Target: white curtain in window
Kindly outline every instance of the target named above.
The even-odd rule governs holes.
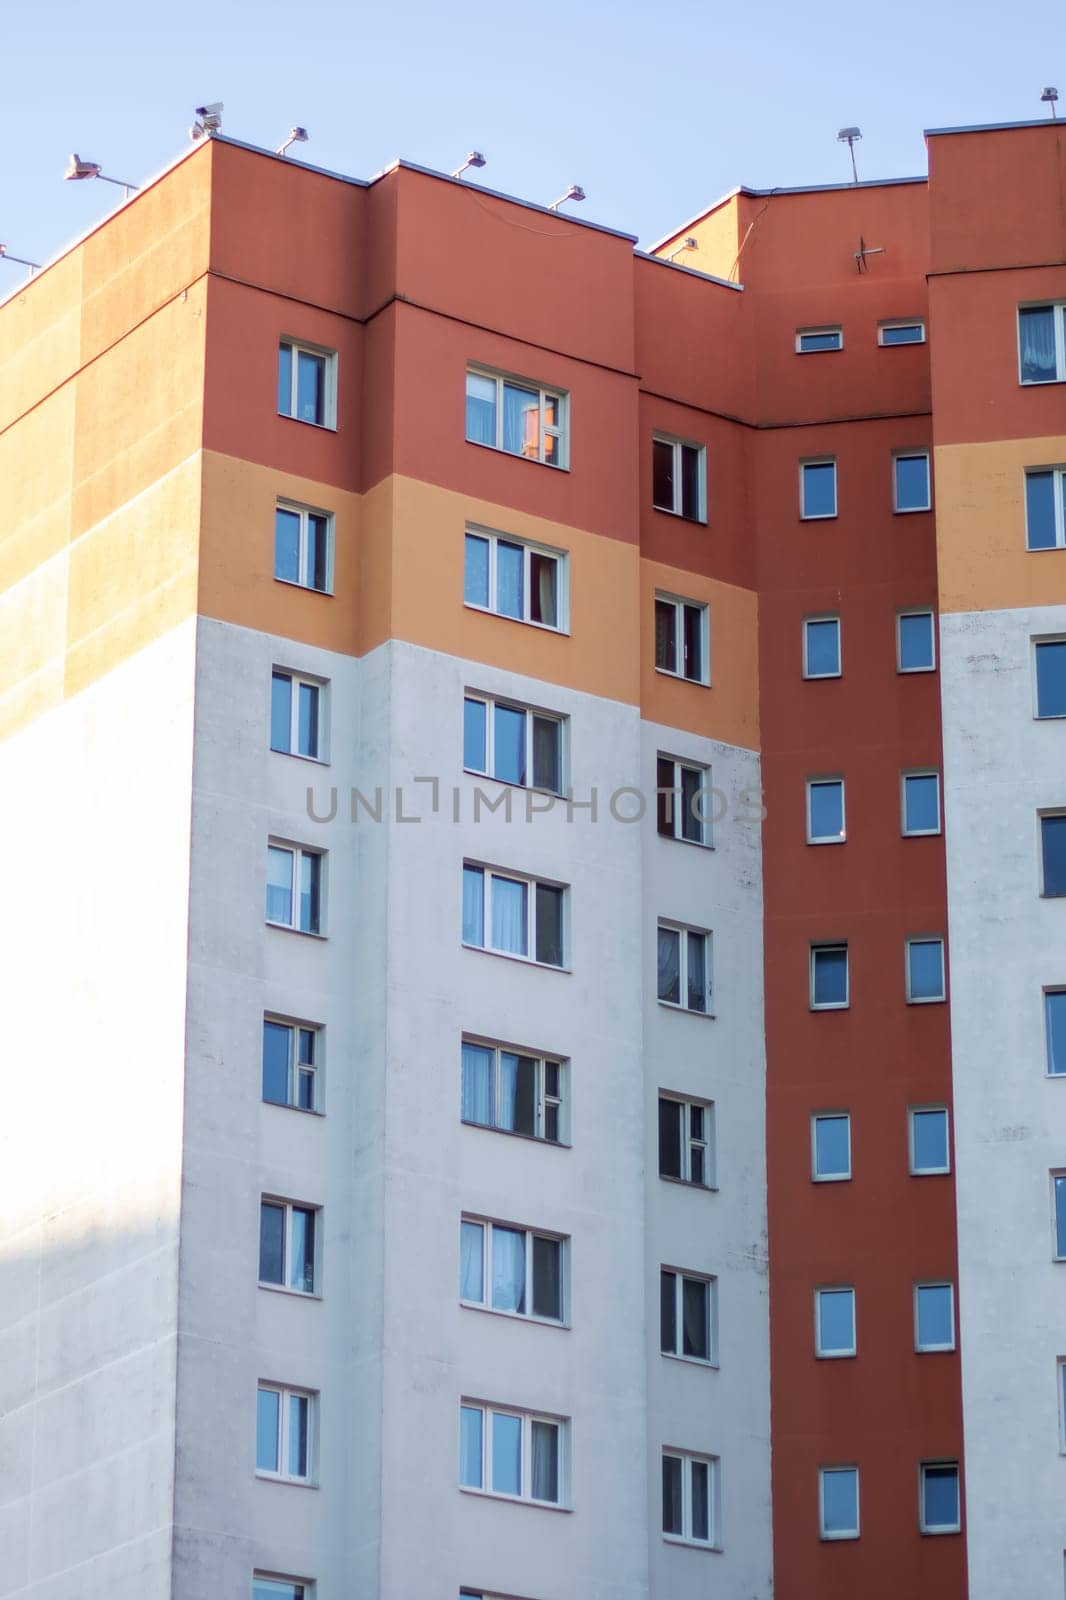
[[[483,1254],[484,1228],[482,1224],[470,1222],[463,1220],[461,1229],[460,1298],[480,1305],[484,1300],[484,1258]]]
[[[466,383],[466,436],[468,440],[494,446],[496,442],[496,380],[468,372]]]
[[[504,405],[503,418],[503,448],[508,452],[535,457],[539,454],[539,395],[504,383],[503,390]]]
[[[559,1427],[555,1424],[533,1420],[531,1428],[532,1438],[532,1477],[531,1492],[534,1499],[550,1502],[557,1502],[559,1498],[559,1481],[558,1458]]]
[[[484,1047],[462,1044],[462,1096],[461,1115],[463,1120],[487,1126],[493,1126],[492,1068],[494,1052]]]
[[[503,615],[514,618],[522,618],[524,614],[524,550],[520,547],[501,541],[497,542],[496,609]]]
[[[528,886],[524,883],[495,876],[492,880],[492,949],[523,955],[528,954],[527,928],[528,924],[527,909]]]
[[[659,928],[658,933],[658,998],[677,1003],[680,1001],[680,936],[678,930]]]
[[[526,1244],[524,1232],[495,1226],[492,1231],[492,1304],[495,1309],[516,1312],[525,1312],[525,1250]]]
[[[479,868],[464,867],[463,878],[463,942],[480,947],[484,945],[484,910],[483,906],[484,886],[484,872]]]
[[[461,1410],[460,1439],[460,1483],[466,1487],[482,1488],[482,1444],[483,1414],[479,1409],[463,1406]]]
[[[1023,378],[1033,381],[1055,377],[1056,368],[1054,311],[1049,307],[1022,311],[1020,317],[1021,358]]]

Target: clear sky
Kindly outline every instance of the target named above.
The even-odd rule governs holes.
[[[276,146],[294,122],[307,126],[312,140],[292,152],[326,168],[368,178],[397,156],[447,171],[476,146],[489,160],[474,180],[526,199],[548,203],[577,181],[589,195],[579,214],[637,235],[646,246],[740,182],[762,187],[846,180],[848,151],[834,139],[840,125],[859,124],[865,137],[857,149],[861,178],[913,175],[926,170],[922,127],[1042,118],[1041,87],[1058,83],[1066,118],[1066,30],[1061,0],[809,0],[801,5],[782,0],[674,0],[668,5],[626,0],[482,0],[474,9],[424,0],[217,0],[193,6],[140,0],[7,0],[3,31],[4,138],[0,174],[0,239],[13,253],[44,261],[112,208],[122,192],[96,181],[62,183],[61,174],[72,149],[120,177],[140,184],[185,147],[195,105],[224,100],[224,132],[254,144]],[[0,295],[17,268],[0,263]]]

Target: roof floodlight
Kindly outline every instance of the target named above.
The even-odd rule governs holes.
[[[305,128],[293,125],[290,129],[289,135],[277,149],[275,153],[283,157],[291,145],[296,142],[307,142],[309,135]]]
[[[581,202],[585,200],[585,192],[581,186],[576,184],[571,184],[563,195],[549,205],[548,209],[558,210],[561,205],[569,201]]]
[[[0,243],[0,259],[5,259],[15,264],[23,265],[29,268],[31,276],[40,269],[40,264],[11,254],[3,243]]]
[[[698,239],[694,236],[686,236],[681,243],[666,259],[672,262],[676,256],[684,252],[698,248]]]
[[[98,163],[82,159],[77,153],[72,153],[69,158],[67,168],[63,175],[65,180],[77,180],[96,178],[123,187],[127,198],[133,192],[137,191],[137,186],[124,180],[119,180],[103,173]]]
[[[459,179],[468,168],[483,168],[486,164],[486,157],[480,152],[472,149],[467,155],[464,161],[450,176]]]
[[[1057,120],[1057,114],[1055,108],[1055,104],[1059,97],[1057,88],[1053,86],[1044,87],[1041,93],[1041,102],[1049,105],[1052,118]]]
[[[862,139],[862,133],[860,128],[855,125],[838,130],[837,140],[848,144],[853,173],[853,182],[858,183],[857,169],[855,157],[854,146],[857,141]]]

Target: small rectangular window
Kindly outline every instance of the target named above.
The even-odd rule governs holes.
[[[878,332],[878,343],[883,346],[892,346],[925,343],[925,326],[923,321],[917,320],[888,322],[880,324]]]
[[[310,1295],[316,1293],[316,1254],[317,1212],[315,1208],[263,1197],[260,1208],[259,1285],[284,1288]]]
[[[567,719],[558,715],[468,692],[464,700],[464,729],[463,762],[464,770],[493,778],[498,781],[555,794],[564,793],[564,729]]]
[[[660,1002],[690,1011],[709,1015],[713,1013],[711,957],[712,936],[710,932],[660,922],[657,929],[658,979],[657,995]]]
[[[662,1457],[662,1529],[664,1538],[714,1548],[720,1545],[718,1467],[717,1458],[692,1455],[687,1452],[664,1450]]]
[[[844,780],[840,778],[820,778],[808,780],[806,784],[807,816],[807,843],[812,844],[842,844],[846,839]]]
[[[909,1135],[910,1171],[912,1175],[938,1175],[950,1172],[950,1159],[948,1113],[946,1107],[929,1107],[911,1108],[908,1113]]]
[[[711,808],[713,803],[710,768],[678,760],[660,753],[657,758],[657,830],[660,836],[708,846],[711,841]]]
[[[333,585],[333,519],[329,514],[294,504],[278,502],[275,509],[275,551],[274,576],[279,581],[324,593],[331,593]]]
[[[336,352],[289,340],[281,340],[279,347],[277,408],[280,415],[325,428],[336,429]]]
[[[936,670],[936,656],[934,614],[930,609],[902,611],[897,617],[897,668],[899,672],[923,672]]]
[[[959,1468],[957,1462],[922,1462],[920,1466],[920,1532],[927,1535],[959,1533],[961,1527]]]
[[[942,938],[912,938],[905,941],[906,963],[906,998],[908,1003],[913,1004],[945,1001],[946,997],[944,951],[944,942]]]
[[[698,522],[706,522],[706,450],[700,445],[658,434],[653,437],[653,504],[656,509]]]
[[[467,945],[556,967],[564,965],[564,921],[565,887],[519,877],[476,865],[463,864],[462,940]]]
[[[846,1008],[850,1004],[848,962],[848,947],[846,943],[812,945],[810,951],[810,1009],[835,1009]]]
[[[1066,381],[1066,302],[1052,302],[1044,304],[1019,307],[1018,318],[1020,381],[1022,385]]]
[[[901,773],[902,832],[904,836],[939,834],[941,827],[939,773],[933,772]]]
[[[316,1396],[311,1393],[260,1382],[257,1397],[256,1457],[256,1475],[304,1483],[312,1480],[314,1405]]]
[[[466,1216],[461,1219],[460,1252],[460,1299],[464,1304],[559,1324],[565,1321],[567,1242],[563,1237]]]
[[[661,1177],[700,1187],[714,1188],[715,1182],[714,1104],[680,1099],[660,1094],[658,1104],[659,1173]]]
[[[1047,1069],[1049,1075],[1066,1075],[1066,989],[1045,990],[1044,997]]]
[[[840,676],[842,668],[840,619],[836,617],[805,618],[803,625],[803,676],[809,679]]]
[[[488,371],[471,369],[466,374],[466,441],[558,468],[568,467],[568,397],[565,393]]]
[[[1066,812],[1041,814],[1039,818],[1041,841],[1042,881],[1042,893],[1044,897],[1060,897],[1066,895]]]
[[[268,1016],[264,1018],[262,1057],[262,1099],[269,1103],[309,1111],[319,1110],[321,1030],[315,1026],[283,1021]]]
[[[856,1353],[855,1290],[850,1287],[835,1287],[815,1290],[815,1353],[818,1358],[853,1357]]]
[[[660,1272],[660,1349],[664,1354],[711,1364],[717,1364],[717,1280],[663,1267]]]
[[[859,1537],[859,1468],[852,1466],[823,1467],[819,1471],[819,1497],[820,1537],[825,1540],[855,1539]]]
[[[325,760],[326,732],[325,704],[326,700],[326,685],[320,680],[303,677],[275,668],[272,673],[271,698],[270,747],[272,751],[298,756],[317,761]]]
[[[951,1282],[916,1284],[914,1292],[915,1348],[918,1353],[950,1351],[955,1349],[954,1307],[954,1291]]]
[[[1054,1260],[1066,1260],[1066,1175],[1059,1173],[1052,1173],[1053,1228],[1054,1238]]]
[[[252,1600],[314,1600],[314,1586],[306,1581],[255,1573],[253,1577]]]
[[[829,326],[820,328],[801,329],[796,332],[795,348],[798,353],[811,353],[842,350],[844,344],[843,333],[841,326]]]
[[[706,685],[710,682],[709,608],[705,605],[658,593],[655,599],[655,664],[658,671]]]
[[[567,1419],[543,1416],[463,1400],[460,1409],[460,1450],[459,1479],[461,1487],[492,1495],[550,1505],[565,1504]]]
[[[462,1072],[461,1120],[476,1125],[560,1144],[567,1139],[569,1122],[568,1065],[565,1061],[479,1041],[464,1039],[461,1050]]]
[[[1034,656],[1036,715],[1040,719],[1066,718],[1066,639],[1034,641]]]
[[[819,1113],[811,1117],[812,1179],[817,1182],[843,1181],[851,1178],[851,1156],[850,1115],[846,1113]]]
[[[268,847],[266,907],[266,921],[272,925],[319,935],[322,930],[322,904],[323,854],[302,847],[271,842]]]
[[[800,467],[800,516],[804,521],[837,517],[837,471],[835,457],[801,462]]]
[[[1026,505],[1026,543],[1030,552],[1066,548],[1066,468],[1050,467],[1028,470],[1025,475]]]
[[[893,458],[893,509],[898,513],[928,511],[931,507],[929,454],[925,452],[896,453]]]
[[[468,529],[465,534],[464,557],[464,605],[503,617],[555,631],[565,631],[568,625],[567,556],[563,551],[533,545],[515,538],[477,529]]]

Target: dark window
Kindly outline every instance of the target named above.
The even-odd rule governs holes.
[[[1045,896],[1066,896],[1066,813],[1041,817],[1043,872],[1043,892]]]

